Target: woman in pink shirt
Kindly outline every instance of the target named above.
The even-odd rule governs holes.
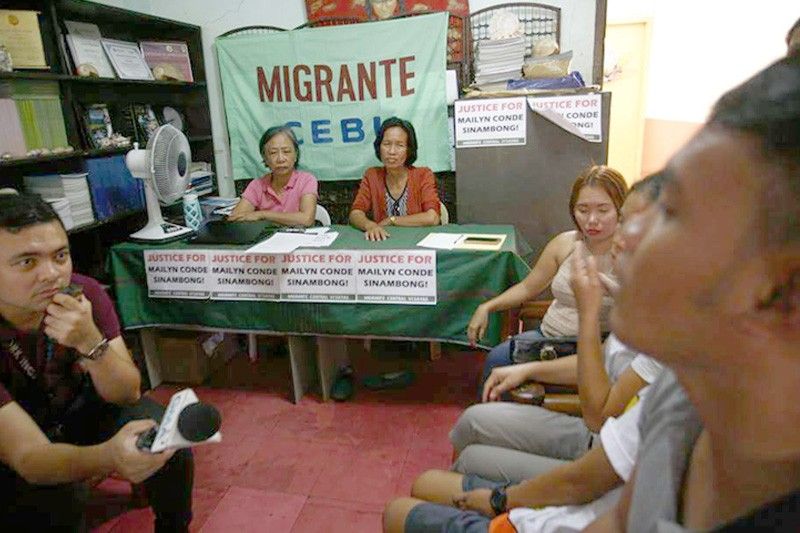
[[[291,128],[287,126],[276,126],[268,129],[260,139],[259,148],[265,163],[271,172],[258,179],[254,179],[246,188],[239,202],[229,217],[233,221],[242,221],[265,220],[288,226],[310,226],[314,225],[318,192],[317,179],[310,173],[297,170],[300,155],[298,142]]]

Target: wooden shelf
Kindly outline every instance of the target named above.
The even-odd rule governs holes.
[[[113,149],[98,149],[85,151],[77,150],[69,153],[35,157],[22,158],[0,161],[0,169],[5,168],[18,167],[71,159],[104,157],[114,155],[125,154],[134,147],[131,146]]]
[[[131,80],[114,78],[84,77],[73,75],[48,72],[39,72],[16,71],[12,72],[0,72],[0,80],[49,80],[80,83],[85,84],[128,85],[163,86],[181,88],[205,88],[208,84],[204,81],[186,82],[151,80]]]
[[[213,140],[213,139],[212,135],[190,135],[186,137],[190,143],[199,142],[204,142]]]
[[[0,72],[0,80],[40,80],[49,81],[54,80],[56,81],[65,79],[70,77],[67,75],[51,72],[31,71],[15,71],[11,72]]]
[[[66,232],[70,235],[76,234],[85,231],[94,229],[107,224],[112,223],[131,216],[145,212],[145,209],[135,209],[117,213],[106,219],[97,221],[77,227],[74,227]]]

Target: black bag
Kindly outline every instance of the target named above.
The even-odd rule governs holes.
[[[577,353],[577,337],[571,336],[540,338],[531,339],[517,336],[510,336],[510,350],[511,358],[514,363],[523,363],[533,361],[538,361],[551,360]]]

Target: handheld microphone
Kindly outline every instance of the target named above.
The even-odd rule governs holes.
[[[172,448],[183,448],[206,442],[218,442],[222,440],[219,431],[221,423],[221,416],[217,409],[212,405],[200,402],[197,397],[191,389],[186,389],[175,394],[171,399],[160,425],[149,430],[138,437],[136,444],[137,448],[155,453]]]

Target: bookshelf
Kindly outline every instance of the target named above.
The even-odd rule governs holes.
[[[134,104],[150,104],[155,111],[169,105],[178,110],[183,117],[184,131],[190,142],[193,160],[213,163],[214,157],[207,88],[200,27],[113,7],[80,0],[8,0],[1,3],[1,9],[37,11],[48,69],[31,69],[0,72],[0,87],[12,87],[26,84],[57,85],[68,145],[74,148],[74,152],[0,160],[0,187],[12,187],[22,191],[24,176],[55,173],[64,174],[86,171],[88,160],[124,155],[130,148],[97,149],[89,140],[84,125],[83,114],[86,107],[93,104],[104,104],[108,106],[114,131],[130,137],[135,129],[128,116],[118,111]],[[65,20],[91,23],[98,26],[103,37],[125,41],[180,41],[187,44],[194,82],[130,80],[79,76],[75,74],[73,61],[64,39],[67,32]],[[120,210],[109,217],[68,231],[73,248],[81,250],[81,254],[75,254],[76,270],[107,280],[104,270],[107,250],[112,244],[126,239],[128,234],[142,226],[146,218],[143,210]],[[182,217],[180,205],[164,208],[164,217],[174,219]]]

